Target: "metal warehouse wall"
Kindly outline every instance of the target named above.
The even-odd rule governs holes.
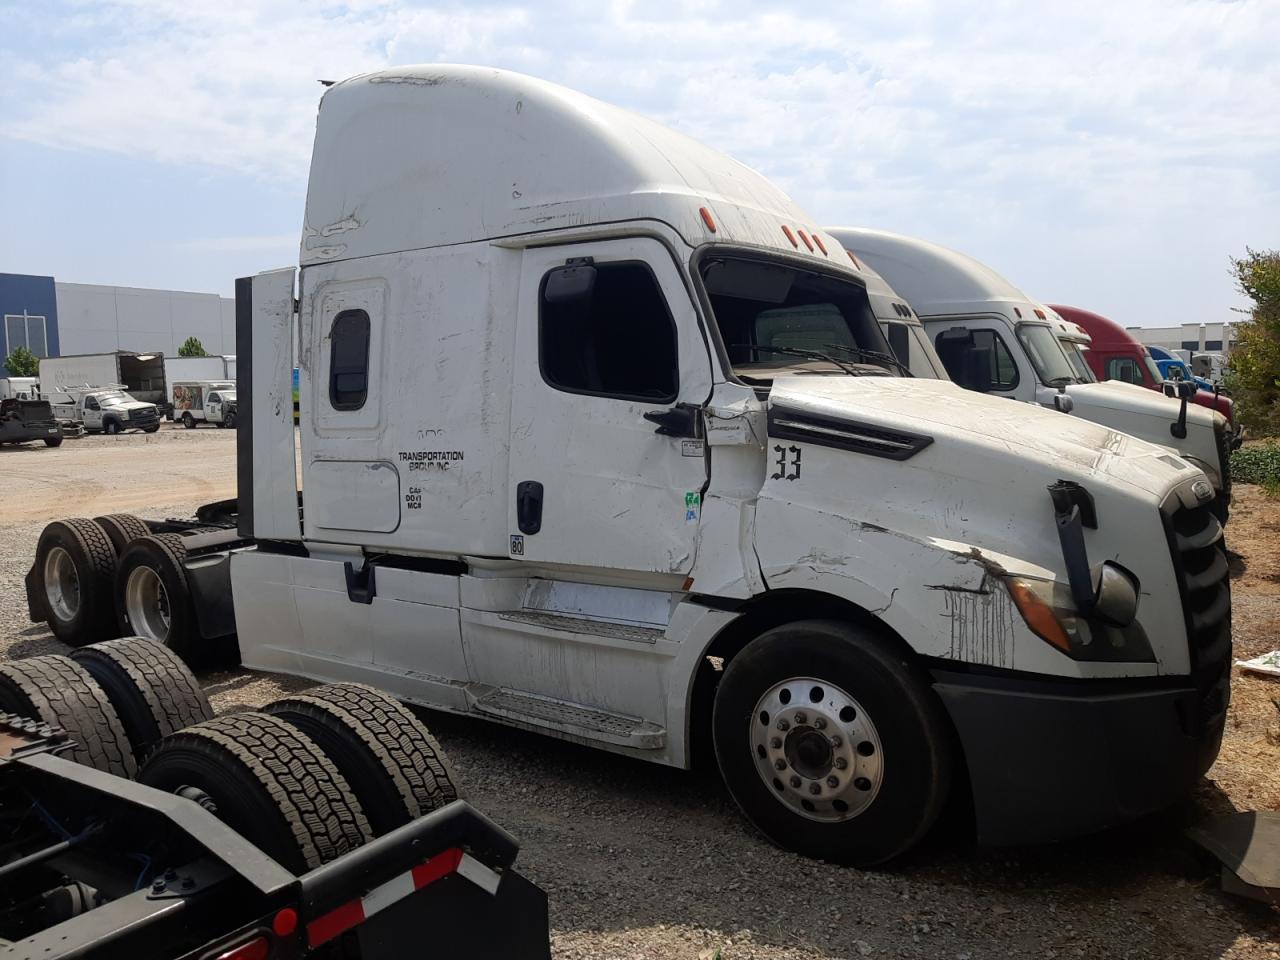
[[[1128,333],[1142,343],[1172,350],[1183,349],[1195,351],[1227,352],[1235,340],[1230,323],[1213,323],[1201,324],[1190,323],[1175,327],[1127,327]]]
[[[0,363],[17,346],[30,346],[26,341],[28,328],[39,342],[39,330],[43,329],[47,355],[56,355],[59,351],[58,311],[53,277],[0,273]],[[12,325],[18,342],[9,343],[9,318],[14,318]]]
[[[234,300],[211,294],[56,282],[58,328],[61,355],[107,352],[121,349],[142,352],[162,352],[168,356],[176,356],[181,345],[189,336],[196,336],[209,354],[235,353]]]

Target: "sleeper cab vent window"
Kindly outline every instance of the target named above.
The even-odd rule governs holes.
[[[342,411],[360,410],[367,399],[370,332],[370,318],[364,310],[352,309],[340,312],[334,319],[330,335],[330,363],[329,396],[332,409]]]
[[[842,419],[792,410],[784,406],[772,405],[768,414],[768,433],[770,438],[810,443],[895,460],[905,460],[911,458],[933,442],[932,436],[887,430],[880,427]]]

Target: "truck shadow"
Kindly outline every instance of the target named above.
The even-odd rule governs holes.
[[[591,931],[646,931],[646,937],[674,937],[667,950],[689,956],[732,940],[785,948],[813,957],[843,957],[884,950],[908,956],[955,956],[999,944],[1004,955],[1221,956],[1244,935],[1269,944],[1280,931],[1280,913],[1220,894],[1216,866],[1200,856],[1181,831],[1197,818],[1231,804],[1208,782],[1183,807],[1096,835],[1050,846],[1002,850],[977,848],[962,807],[951,812],[919,848],[887,867],[857,871],[780,851],[749,826],[712,771],[682,772],[480,721],[420,711],[456,765],[468,798],[517,837],[523,847],[517,866],[549,893],[553,932],[567,943]]]

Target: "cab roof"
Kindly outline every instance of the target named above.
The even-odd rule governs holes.
[[[1006,304],[1032,308],[1036,306],[1025,294],[992,269],[969,256],[929,241],[881,230],[847,227],[830,227],[828,232],[880,274],[922,317],[965,313]],[[1029,310],[1027,319],[1034,319]]]
[[[1093,346],[1097,348],[1116,345],[1128,346],[1137,345],[1137,341],[1118,323],[1092,311],[1067,305],[1053,304],[1049,305],[1065,319],[1082,327],[1091,337]]]
[[[453,65],[418,65],[392,68],[351,78],[330,87],[321,99],[308,188],[301,258],[302,265],[597,224],[648,219],[670,223],[691,246],[713,239],[760,244],[849,266],[838,244],[825,240],[826,252],[793,243],[779,226],[812,234],[811,220],[789,197],[757,172],[721,153],[643,117],[560,86],[517,73],[485,67]],[[715,226],[714,234],[700,210],[705,206]]]

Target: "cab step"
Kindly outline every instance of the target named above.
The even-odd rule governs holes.
[[[663,749],[666,739],[665,728],[639,718],[607,712],[594,707],[478,684],[469,684],[465,690],[472,710],[516,725],[556,731],[576,737],[644,750]]]

